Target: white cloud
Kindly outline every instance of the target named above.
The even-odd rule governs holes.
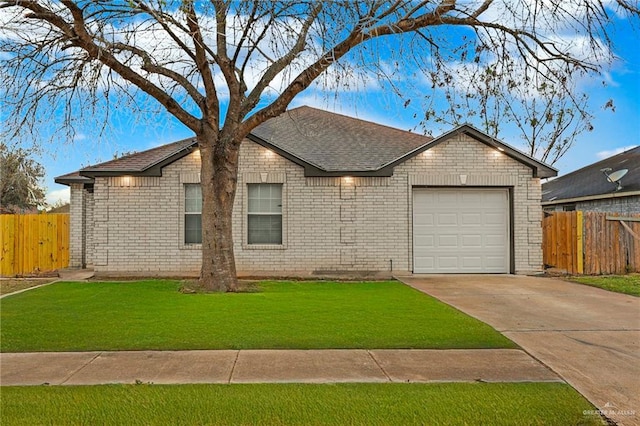
[[[608,158],[626,151],[636,147],[638,145],[632,145],[609,150],[604,150],[597,153],[596,154],[597,158],[600,160]]]
[[[70,188],[67,187],[63,189],[51,191],[47,193],[46,197],[46,201],[49,205],[53,205],[60,202],[65,203],[70,202]]]

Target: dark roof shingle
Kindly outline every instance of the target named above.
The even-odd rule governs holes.
[[[601,195],[616,192],[616,184],[609,182],[601,169],[611,168],[610,173],[626,168],[628,172],[621,180],[622,188],[618,193],[640,191],[640,146],[637,147],[595,163],[573,172],[543,184],[542,189],[542,202],[549,202],[582,197]]]
[[[249,139],[276,151],[290,160],[305,167],[305,175],[339,175],[343,174],[391,176],[395,165],[447,139],[458,132],[464,132],[490,146],[498,147],[517,160],[529,166],[540,176],[555,176],[555,170],[535,160],[467,125],[463,125],[435,139],[430,137],[310,107],[304,106],[288,111],[257,126],[249,135]],[[58,177],[56,181],[67,184],[84,182],[80,180],[101,176],[108,176],[125,174],[159,176],[163,167],[189,153],[197,143],[195,138],[190,138],[88,167],[72,174]]]
[[[290,110],[275,118],[269,120],[255,128],[251,133],[266,142],[301,159],[306,162],[324,171],[372,171],[377,170],[412,151],[430,142],[433,138],[346,116],[304,106]]]
[[[131,154],[112,160],[84,168],[80,170],[81,173],[92,172],[112,172],[141,172],[171,157],[177,153],[196,144],[195,138],[189,138],[144,151]]]

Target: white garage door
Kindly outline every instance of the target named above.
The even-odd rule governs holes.
[[[508,191],[504,189],[431,189],[415,188],[413,194],[414,273],[509,273],[509,212]]]

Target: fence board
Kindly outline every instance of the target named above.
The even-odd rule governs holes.
[[[69,266],[69,214],[30,214],[28,215],[0,215],[0,245],[1,249],[0,268],[0,276],[11,276],[33,274],[52,271]]]
[[[561,214],[556,213],[546,216],[543,220],[543,260],[545,265],[565,271],[569,273],[576,273],[578,264],[575,246],[576,246],[577,232],[576,228],[577,224],[577,217],[576,212],[561,212]]]
[[[607,274],[621,274],[640,271],[640,222],[636,220],[621,222],[624,218],[612,213],[582,212],[555,212],[546,216],[543,221],[543,257],[545,265],[572,274],[578,274],[583,273],[592,275]],[[628,216],[625,218],[640,219],[640,214]]]

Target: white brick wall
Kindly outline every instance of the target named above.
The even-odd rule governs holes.
[[[84,192],[82,184],[70,184],[70,191],[70,261],[69,266],[73,268],[79,268],[83,267],[83,256],[84,246],[83,242],[84,222],[84,216],[83,212],[84,208]]]
[[[461,186],[460,175],[466,175],[466,186],[512,186],[515,273],[538,271],[542,269],[540,183],[528,167],[464,135],[458,135],[396,167],[390,178],[352,178],[349,182],[340,178],[305,178],[301,167],[249,141],[244,142],[241,148],[237,195],[235,200],[233,227],[237,268],[240,272],[307,273],[328,273],[334,271],[391,271],[408,271],[412,270],[411,223],[412,184]],[[171,275],[198,274],[202,255],[198,246],[184,246],[184,183],[198,182],[200,158],[196,152],[164,168],[162,178],[140,178],[132,179],[96,178],[93,200],[93,245],[95,249],[92,258],[96,272],[114,274]],[[246,244],[246,184],[263,181],[283,183],[283,246],[257,248]],[[72,186],[72,222],[77,219],[74,190]],[[72,254],[76,242],[72,230]]]

